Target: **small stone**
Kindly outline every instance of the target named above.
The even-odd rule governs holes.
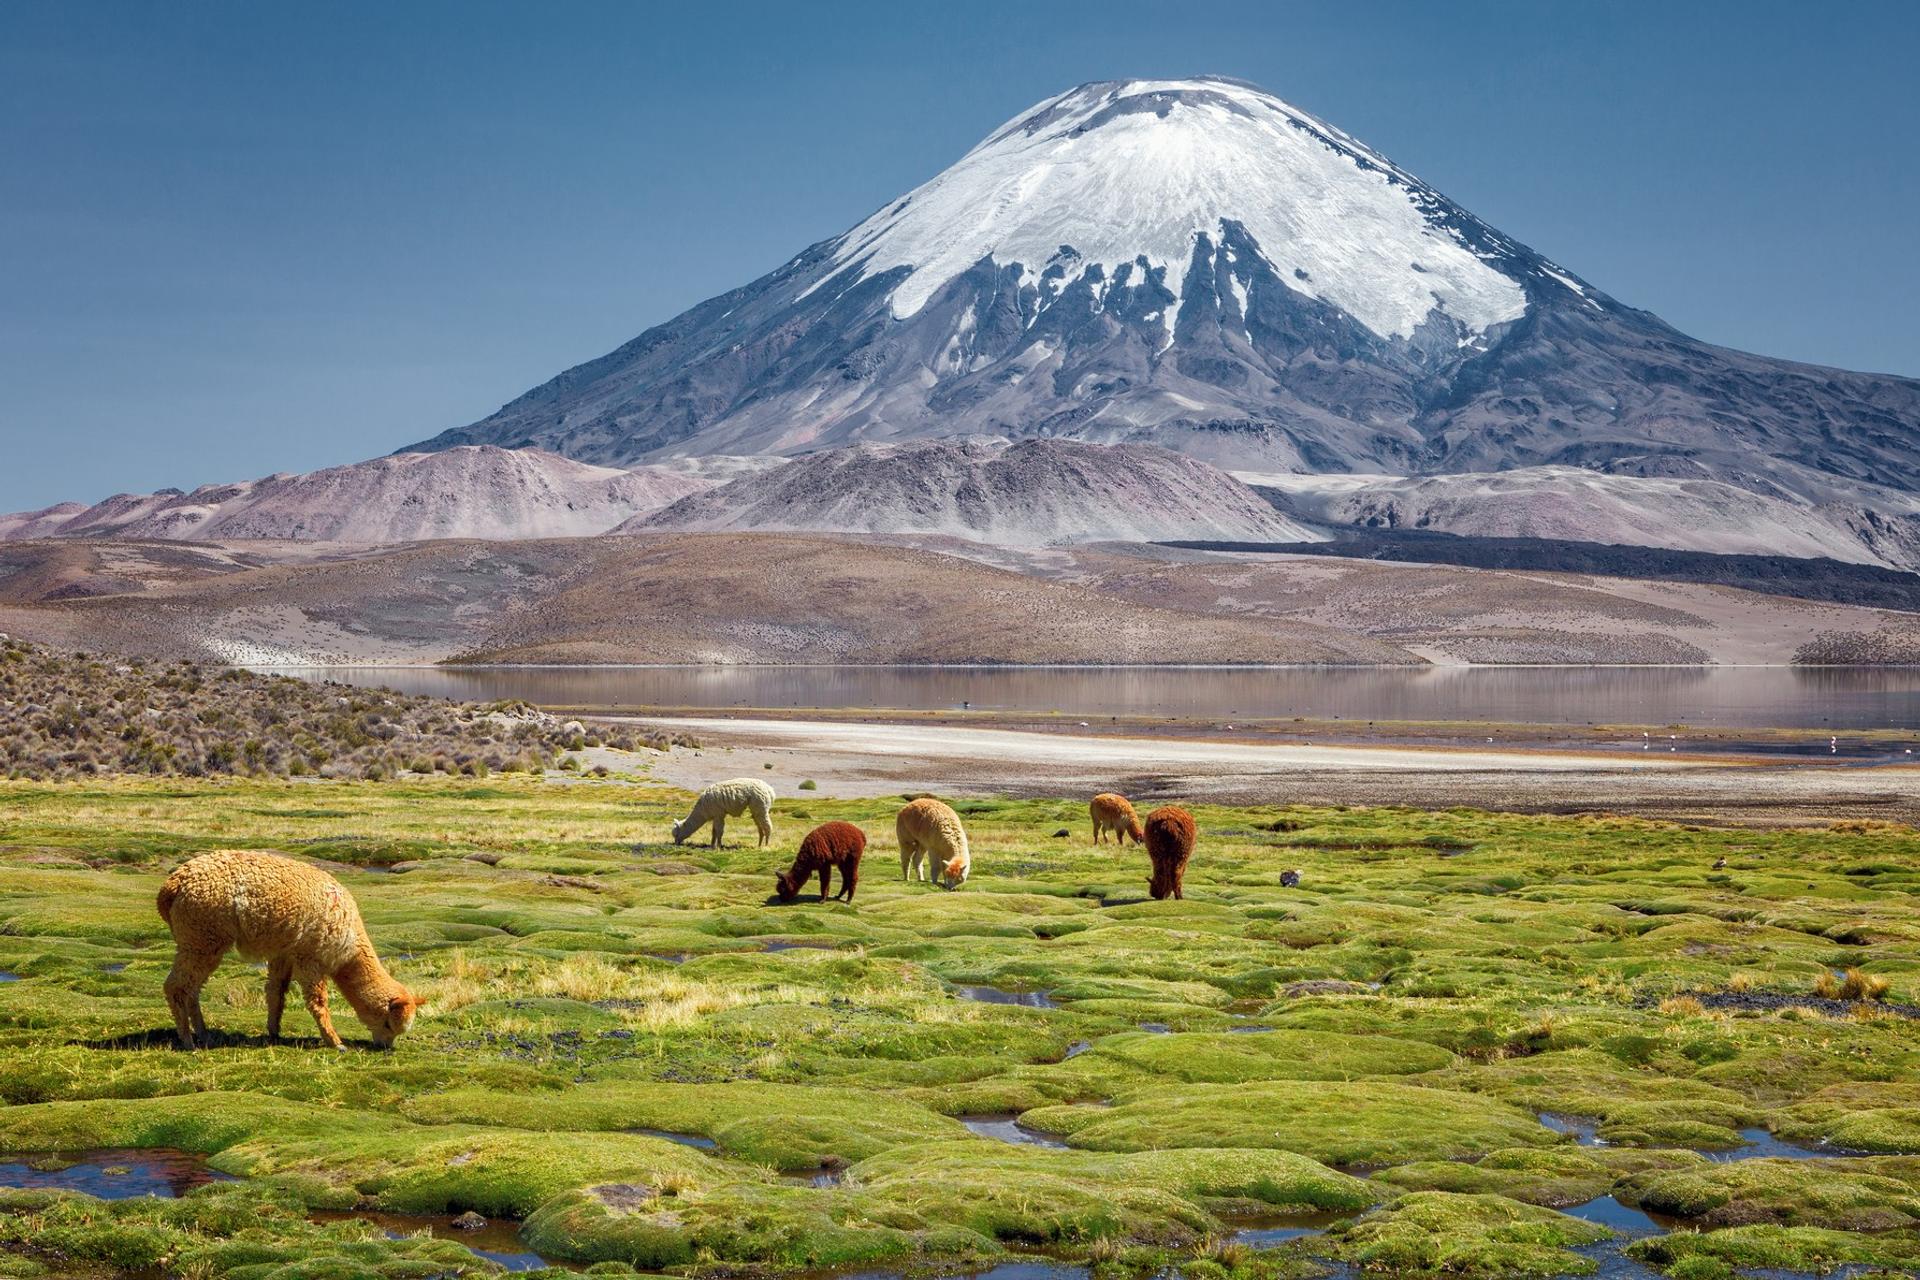
[[[485,1229],[488,1225],[488,1220],[476,1212],[469,1210],[454,1218],[449,1225],[454,1229],[464,1231],[476,1231]]]
[[[1053,833],[1054,838],[1070,838],[1070,832],[1068,829],[1062,828]]]
[[[1282,873],[1280,880],[1281,887],[1298,887],[1302,874],[1297,870],[1290,869]]]
[[[592,1192],[607,1208],[617,1211],[630,1211],[640,1208],[656,1198],[658,1194],[653,1188],[634,1184],[606,1184],[592,1188]]]

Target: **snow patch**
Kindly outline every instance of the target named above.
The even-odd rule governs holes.
[[[1408,338],[1436,309],[1475,333],[1522,316],[1527,308],[1523,289],[1423,211],[1438,198],[1396,167],[1335,128],[1253,87],[1219,79],[1119,82],[1082,86],[1021,114],[944,172],[844,235],[834,253],[835,268],[858,266],[860,279],[907,267],[890,300],[896,318],[912,317],[947,283],[983,260],[1023,268],[1023,284],[1070,245],[1086,268],[1098,264],[1107,274],[1143,258],[1175,297],[1167,327],[1178,315],[1184,276],[1199,235],[1219,242],[1229,221],[1238,222],[1289,286],[1339,308],[1381,336]]]

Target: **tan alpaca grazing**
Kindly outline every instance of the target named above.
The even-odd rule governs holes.
[[[177,954],[164,986],[182,1048],[193,1049],[207,1031],[198,995],[230,948],[247,960],[267,962],[267,1036],[277,1043],[287,989],[292,980],[301,982],[307,1007],[325,1041],[337,1050],[345,1047],[328,1017],[327,981],[335,981],[379,1048],[390,1048],[395,1037],[407,1030],[421,1002],[387,972],[375,953],[354,899],[334,878],[312,866],[281,856],[255,851],[219,851],[193,857],[169,875],[158,894],[157,907],[174,938]]]
[[[896,819],[896,831],[904,879],[927,879],[929,863],[934,869],[932,880],[942,888],[953,889],[965,882],[970,872],[970,855],[967,836],[958,814],[942,801],[922,797],[900,809]]]
[[[1102,793],[1093,797],[1089,806],[1095,843],[1100,845],[1106,832],[1113,832],[1117,844],[1124,846],[1129,835],[1136,844],[1144,843],[1145,835],[1132,805],[1125,797],[1115,793]]]

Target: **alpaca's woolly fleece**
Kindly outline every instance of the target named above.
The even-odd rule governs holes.
[[[903,879],[928,879],[928,863],[934,867],[933,880],[945,888],[957,888],[970,874],[970,855],[967,836],[958,814],[947,804],[931,798],[920,798],[900,809],[896,819],[896,833],[900,851]]]
[[[1183,875],[1195,845],[1197,832],[1193,817],[1186,809],[1175,806],[1163,806],[1150,812],[1145,821],[1145,841],[1152,867],[1149,891],[1154,899],[1183,898]]]
[[[322,1036],[337,1049],[341,1043],[326,1010],[326,983],[332,978],[378,1043],[385,1046],[409,1026],[418,1001],[380,964],[352,895],[334,878],[313,866],[274,854],[252,851],[218,851],[193,857],[170,874],[157,895],[157,908],[175,939],[176,955],[165,988],[182,1045],[190,1049],[205,1030],[198,992],[229,949],[246,959],[267,962],[268,1035],[277,1038],[287,984],[299,980]]]
[[[722,843],[725,818],[750,813],[758,830],[758,847],[765,847],[770,841],[772,832],[770,813],[776,798],[775,790],[762,780],[750,778],[736,778],[711,784],[701,792],[688,816],[673,825],[671,832],[674,843],[682,843],[704,825],[712,824],[711,845],[718,848]]]
[[[1102,843],[1105,833],[1112,832],[1118,844],[1124,845],[1129,835],[1135,843],[1144,843],[1144,833],[1133,806],[1125,797],[1115,793],[1100,793],[1092,798],[1089,809],[1096,844]]]
[[[858,883],[859,866],[866,844],[866,836],[859,827],[845,821],[829,821],[809,832],[801,842],[794,862],[790,868],[776,876],[777,895],[783,901],[791,901],[814,873],[819,873],[821,900],[826,901],[830,889],[832,868],[839,867],[843,887],[836,898],[851,902]]]

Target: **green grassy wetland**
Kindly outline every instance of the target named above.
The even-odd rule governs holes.
[[[957,893],[899,881],[889,800],[782,799],[772,848],[671,846],[665,831],[688,797],[642,783],[519,775],[375,782],[184,778],[0,784],[0,1275],[239,1279],[480,1275],[543,1262],[599,1275],[952,1274],[1022,1262],[1069,1274],[1282,1278],[1336,1274],[1729,1276],[1760,1271],[1908,1275],[1920,1267],[1920,982],[1920,840],[1911,829],[1858,824],[1806,831],[1695,830],[1634,820],[1377,809],[1194,808],[1201,832],[1182,901],[1148,901],[1143,852],[1090,845],[1084,799],[958,802],[974,840],[972,879]],[[327,863],[357,897],[383,958],[428,1004],[392,1054],[374,1053],[349,1014],[347,1053],[323,1050],[297,1000],[286,1015],[292,1044],[265,1045],[263,973],[230,956],[203,997],[216,1048],[176,1051],[161,988],[172,950],[153,903],[165,871],[214,847],[267,848]],[[856,903],[772,905],[773,878],[809,826],[832,817],[860,823],[872,837]],[[466,1236],[445,1220],[470,1211],[491,1225]]]

